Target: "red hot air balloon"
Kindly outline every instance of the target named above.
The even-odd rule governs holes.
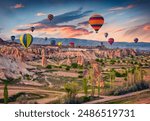
[[[35,27],[31,27],[31,28],[32,33],[35,29]]]
[[[100,28],[101,28],[104,23],[104,18],[100,15],[96,14],[92,16],[91,16],[89,20],[89,23],[96,32],[97,34]]]
[[[74,47],[75,45],[75,43],[74,42],[70,42],[69,45],[70,47]]]
[[[134,42],[137,43],[139,39],[137,37],[136,39],[135,37]]]
[[[109,38],[108,41],[111,46],[114,42],[114,38]]]
[[[51,14],[49,14],[48,17],[48,18],[50,21],[55,17]]]

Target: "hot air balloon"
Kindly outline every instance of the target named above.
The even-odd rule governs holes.
[[[23,47],[27,48],[32,44],[33,40],[33,38],[31,34],[23,34],[25,35],[21,35],[20,38],[20,42],[23,46]]]
[[[51,43],[49,43],[53,46],[57,45],[56,44],[56,41],[55,40],[51,40]]]
[[[49,14],[48,17],[48,18],[50,21],[55,17],[51,14]]]
[[[32,33],[35,29],[35,27],[31,27],[31,28]]]
[[[136,39],[135,37],[134,42],[137,43],[139,39],[137,37]]]
[[[45,41],[46,40],[49,38],[45,37]]]
[[[111,46],[114,42],[114,38],[109,38],[108,41]]]
[[[105,38],[109,37],[108,36],[108,33],[104,33]]]
[[[70,42],[69,45],[70,47],[74,47],[75,45],[75,43],[74,42]]]
[[[89,20],[89,23],[96,32],[97,33],[102,26],[104,22],[104,18],[100,15],[96,14],[92,16],[91,16]]]
[[[11,36],[11,39],[14,43],[15,37],[15,36]]]
[[[104,46],[104,44],[105,43],[101,42],[101,46]]]
[[[57,44],[59,47],[62,46],[63,43],[62,42],[58,42]]]

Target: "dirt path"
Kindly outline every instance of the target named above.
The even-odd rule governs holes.
[[[100,99],[92,101],[90,101],[83,104],[93,104],[104,103],[108,101],[117,100],[115,99],[120,99],[133,96],[140,94],[145,92],[150,91],[150,89],[145,90],[141,91],[140,91],[127,94],[119,96],[100,96],[104,99]],[[145,101],[147,100],[144,101],[142,101],[140,102],[147,103]],[[147,101],[149,101],[148,99]]]
[[[32,93],[43,95],[48,95],[44,98],[32,100],[32,101],[36,101],[36,102],[41,104],[50,103],[48,102],[54,101],[58,99],[63,96],[65,96],[65,93],[64,92],[56,91],[50,91],[52,90],[48,91],[50,90],[39,89],[38,87],[34,87],[20,86],[8,86],[9,92],[9,97],[16,94],[21,92]],[[3,85],[0,85],[0,98],[3,98]],[[20,103],[18,102],[12,102],[15,103]]]

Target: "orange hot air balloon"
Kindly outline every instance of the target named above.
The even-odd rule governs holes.
[[[104,23],[104,18],[100,15],[96,14],[92,16],[91,16],[89,20],[89,23],[96,32],[97,33]]]
[[[48,17],[48,18],[50,21],[55,17],[51,14],[49,14]]]

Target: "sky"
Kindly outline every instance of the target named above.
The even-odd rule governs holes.
[[[15,35],[17,39],[21,34],[29,33],[33,35],[33,37],[46,38],[44,37],[53,38],[74,38],[103,41],[108,41],[104,36],[105,31],[109,34],[108,38],[114,38],[118,42],[133,42],[134,38],[138,37],[140,42],[150,42],[150,0],[0,0],[0,37],[5,40],[9,40],[11,35]],[[100,14],[104,19],[104,23],[100,30],[96,34],[95,32],[88,22],[89,18],[95,14]],[[50,22],[47,17],[49,13],[54,15],[54,19]],[[31,33],[30,27],[35,26],[35,31]]]

